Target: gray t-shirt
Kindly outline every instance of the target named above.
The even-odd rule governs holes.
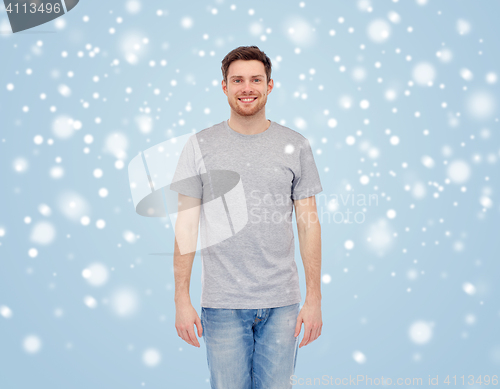
[[[212,308],[243,309],[259,309],[284,306],[301,302],[298,272],[294,256],[295,248],[292,220],[293,201],[315,195],[323,190],[309,142],[302,134],[272,121],[267,131],[254,135],[240,134],[229,127],[226,120],[191,136],[182,151],[170,189],[181,194],[201,199],[200,220],[202,271],[202,283],[201,306]],[[216,213],[220,216],[217,220],[210,216]]]

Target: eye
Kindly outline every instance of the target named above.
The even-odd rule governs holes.
[[[235,79],[234,82],[236,82],[241,81],[239,79]],[[255,82],[255,80],[259,82],[262,80],[258,79],[254,79]]]

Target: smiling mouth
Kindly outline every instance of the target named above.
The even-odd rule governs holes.
[[[252,99],[251,100],[238,98],[238,100],[245,104],[251,103],[257,99],[257,97],[256,97]]]

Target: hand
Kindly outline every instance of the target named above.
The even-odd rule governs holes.
[[[196,325],[199,338],[202,336],[203,330],[200,319],[196,311],[190,302],[185,303],[180,303],[176,304],[176,317],[175,326],[179,337],[188,343],[196,347],[200,347],[200,345],[195,334],[193,325]]]
[[[300,335],[302,323],[304,323],[304,335],[302,341],[299,346],[299,348],[309,344],[315,340],[321,335],[322,324],[321,306],[320,302],[310,302],[306,300],[306,301],[302,307],[297,318],[297,322],[294,337]]]

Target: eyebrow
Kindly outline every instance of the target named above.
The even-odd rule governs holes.
[[[240,78],[244,76],[235,75],[237,76],[233,76],[229,78],[231,79],[236,78]],[[255,76],[251,76],[251,78],[258,77],[264,77],[264,75],[253,75]]]

